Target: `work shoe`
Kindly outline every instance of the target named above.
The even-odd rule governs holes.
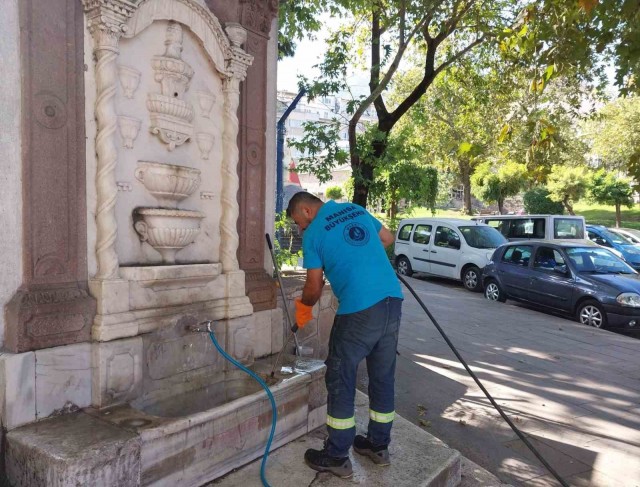
[[[356,435],[353,446],[355,451],[360,454],[369,457],[375,464],[382,466],[390,465],[390,458],[388,448],[387,446],[374,446],[369,439],[361,435]]]
[[[305,463],[311,468],[320,472],[329,472],[341,478],[348,478],[353,475],[353,471],[351,462],[348,456],[340,458],[328,455],[324,449],[322,450],[308,449],[304,454]]]

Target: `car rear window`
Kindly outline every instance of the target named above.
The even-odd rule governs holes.
[[[512,218],[508,238],[524,238],[545,239],[545,218],[521,218],[519,219],[513,219]]]
[[[554,238],[563,239],[584,239],[584,226],[581,219],[569,218],[554,218]]]
[[[516,246],[511,246],[506,249],[503,255],[502,260],[503,262],[517,265],[527,267],[529,263],[533,247],[525,245],[518,245]]]
[[[408,241],[410,237],[411,232],[413,228],[413,224],[405,224],[400,230],[398,234],[398,240],[403,240]]]

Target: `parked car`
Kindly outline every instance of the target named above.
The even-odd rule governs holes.
[[[461,280],[467,289],[473,291],[481,291],[481,271],[489,261],[494,249],[507,241],[498,231],[482,223],[460,219],[415,218],[402,220],[399,224],[394,247],[396,268],[400,274],[411,276],[414,271],[422,272],[437,276]]]
[[[624,237],[631,242],[635,244],[640,244],[640,230],[627,228],[608,228],[612,232],[618,234]]]
[[[490,263],[484,269],[483,280],[487,300],[503,302],[510,299],[531,303],[574,316],[581,323],[600,328],[632,328],[640,325],[640,275],[629,265],[606,249],[588,240],[578,241],[548,241],[514,242],[503,245],[496,250]]]
[[[584,239],[586,234],[584,217],[578,216],[552,215],[495,215],[490,216],[477,216],[472,218],[472,220],[480,221],[489,225],[498,230],[508,239],[512,241],[520,240],[541,239],[553,240],[556,239]]]
[[[604,226],[598,225],[587,225],[587,234],[589,239],[597,244],[607,248],[615,253],[636,270],[640,270],[640,247],[619,233],[614,233]]]

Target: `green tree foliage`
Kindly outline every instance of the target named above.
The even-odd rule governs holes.
[[[412,142],[423,153],[429,155],[433,162],[442,172],[453,171],[464,188],[464,209],[467,214],[471,214],[471,178],[478,165],[488,160],[494,150],[499,128],[500,109],[508,110],[503,101],[503,86],[496,71],[491,69],[476,69],[470,62],[463,62],[461,67],[452,67],[435,81],[430,90],[411,110],[401,124],[413,127],[414,132]],[[413,71],[407,73],[398,84],[394,96],[405,97],[404,89],[413,85],[411,78],[419,75]]]
[[[339,200],[344,197],[343,196],[343,191],[341,187],[339,186],[331,186],[326,189],[325,193],[326,197],[332,200]]]
[[[599,111],[596,118],[587,125],[586,130],[593,143],[592,152],[598,159],[601,166],[608,169],[622,171],[626,173],[634,179],[636,187],[640,187],[640,96],[621,98],[606,105]]]
[[[274,253],[278,267],[281,269],[283,265],[297,266],[298,258],[302,257],[302,250],[293,251],[294,245],[294,238],[297,231],[294,224],[291,219],[286,216],[286,212],[284,211],[276,215],[275,226],[275,231],[277,238],[274,239]]]
[[[550,194],[547,188],[542,186],[538,186],[526,192],[523,197],[523,203],[526,212],[530,214],[563,214],[564,210],[564,205],[560,202],[552,201],[549,197]]]
[[[343,183],[343,187],[346,200],[347,198],[350,202],[353,198],[354,186],[354,180],[351,176],[348,180]]]
[[[510,78],[517,88],[509,93],[497,121],[502,124],[498,139],[498,150],[506,152],[509,158],[526,164],[528,171],[528,179],[535,184],[541,184],[545,182],[553,164],[574,166],[585,164],[585,154],[589,148],[576,128],[585,116],[580,109],[585,100],[591,101],[590,96],[575,78],[559,77],[542,92],[533,91],[529,88],[524,88],[520,81],[524,73],[512,73]]]
[[[561,202],[570,215],[574,215],[573,205],[585,195],[589,180],[589,171],[585,166],[569,167],[565,167],[558,165],[553,165],[547,183],[547,188],[549,192],[549,197],[552,201]]]
[[[374,182],[370,187],[369,198],[384,201],[387,211],[387,216],[393,221],[396,217],[400,200],[405,200],[408,209],[415,206],[423,206],[435,211],[435,206],[438,189],[438,176],[435,168],[427,164],[421,152],[409,141],[412,134],[410,128],[406,126],[400,126],[389,135],[387,150],[382,157],[376,161],[374,176]],[[378,132],[374,126],[360,137],[366,138],[385,137],[385,135]],[[372,143],[363,143],[362,147],[373,147]]]
[[[588,193],[588,198],[593,201],[601,204],[614,205],[616,213],[616,227],[621,227],[621,206],[624,205],[631,209],[633,203],[631,181],[627,178],[619,178],[604,169],[601,169],[593,174],[589,182]]]
[[[506,65],[525,67],[531,71],[529,89],[536,95],[543,93],[552,80],[568,72],[581,83],[597,80],[603,69],[600,61],[604,55],[625,56],[625,61],[617,64],[617,79],[622,88],[631,89],[637,84],[632,74],[637,71],[640,52],[637,48],[638,18],[637,0],[527,0],[520,2],[509,0],[438,0],[309,0],[299,1],[288,0],[281,3],[281,47],[288,43],[289,53],[296,39],[327,27],[317,20],[323,13],[342,20],[342,25],[331,33],[324,59],[319,65],[321,76],[307,87],[311,97],[349,91],[348,78],[354,66],[368,69],[370,90],[364,95],[354,94],[348,106],[349,159],[354,175],[354,202],[366,206],[369,189],[374,182],[375,163],[385,154],[392,129],[432,86],[436,79],[469,55],[481,49],[500,53]],[[386,136],[371,139],[371,148],[360,148],[357,135],[362,116],[372,105],[376,111],[378,131]],[[419,68],[421,75],[405,89],[406,96],[390,104],[389,91],[396,83],[404,61]],[[535,147],[543,147],[553,140],[556,127],[540,115],[533,126]],[[335,163],[330,156],[339,152],[316,151],[314,156],[321,164]],[[458,150],[463,155],[473,155],[472,149],[479,147],[468,140],[462,140]]]
[[[302,140],[288,139],[287,143],[292,147],[297,149],[304,155],[299,158],[296,168],[297,173],[313,173],[322,184],[331,180],[333,168],[346,162],[348,156],[347,152],[338,145],[340,138],[341,122],[335,117],[331,122],[316,123],[308,122],[303,123],[304,133]]]
[[[407,2],[403,0],[383,2],[379,0],[327,0],[324,9],[337,8],[343,12],[344,25],[330,36],[328,49],[320,66],[321,78],[309,86],[309,96],[319,96],[348,90],[347,78],[350,65],[369,66],[369,94],[355,97],[349,105],[349,157],[355,178],[354,201],[366,206],[369,187],[374,181],[375,160],[382,157],[387,147],[388,136],[395,125],[427,90],[437,76],[491,36],[502,32],[504,27],[517,22],[520,9],[507,0],[491,2],[448,0],[435,3],[429,0],[418,0]],[[423,74],[403,101],[394,106],[386,105],[385,96],[408,49],[419,56]],[[386,136],[372,140],[372,147],[364,151],[358,147],[357,132],[362,115],[373,104],[378,118],[377,129]],[[373,156],[373,160],[363,157],[364,152]],[[286,2],[285,9],[293,4]]]
[[[568,69],[575,69],[575,74],[585,80],[591,80],[598,77],[602,80],[604,65],[601,61],[603,57],[616,60],[616,85],[624,95],[640,90],[640,46],[640,6],[636,0],[541,0],[523,3],[523,27],[505,31],[505,36],[500,42],[500,49],[504,56],[518,63],[532,67],[536,70],[536,74],[531,80],[531,87],[542,92],[553,76]]]
[[[527,169],[525,165],[516,163],[512,161],[508,161],[496,168],[491,162],[485,162],[478,167],[472,178],[474,184],[473,189],[475,195],[483,201],[489,203],[496,202],[498,206],[500,214],[504,214],[504,202],[505,198],[518,194],[522,188],[526,180]]]

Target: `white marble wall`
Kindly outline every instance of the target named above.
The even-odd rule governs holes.
[[[53,414],[62,413],[89,406],[91,402],[91,344],[87,343],[77,344],[35,351],[35,361],[36,415],[38,419],[45,418]]]
[[[10,430],[36,420],[35,358],[34,351],[20,354],[13,354],[7,353],[0,355],[0,418],[3,428]]]
[[[0,206],[0,227],[7,230],[0,233],[0,276],[0,305],[2,309],[11,298],[22,281],[22,170],[21,158],[22,154],[21,125],[21,79],[18,10],[19,0],[3,0],[0,18],[0,58],[2,62],[2,89],[0,93]],[[4,342],[4,313],[0,313],[0,347]]]

